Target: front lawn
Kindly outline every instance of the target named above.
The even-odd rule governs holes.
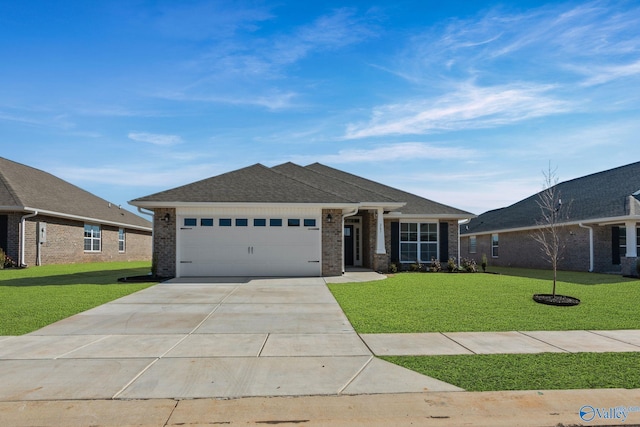
[[[54,322],[148,287],[154,283],[121,284],[117,282],[117,278],[148,274],[151,265],[147,262],[115,262],[113,263],[103,263],[54,265],[16,269],[0,270],[0,335],[20,335],[31,332]]]
[[[640,299],[640,280],[624,278],[620,276],[577,272],[559,272],[558,293],[579,298],[582,303],[575,307],[557,307],[538,304],[532,300],[533,293],[551,293],[551,284],[549,271],[516,269],[496,269],[500,274],[403,273],[394,275],[385,280],[361,283],[329,284],[330,289],[358,333],[398,333],[421,332],[567,330],[640,329],[640,312],[637,308],[637,303]]]
[[[640,388],[640,352],[630,353],[578,353],[574,354],[560,353],[478,355],[384,357],[383,359],[423,374],[455,385],[469,391],[525,390],[578,389],[611,388]]]

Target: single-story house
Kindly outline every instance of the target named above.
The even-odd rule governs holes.
[[[152,228],[151,222],[46,172],[0,157],[0,247],[18,265],[26,266],[86,262],[151,260]]]
[[[154,255],[157,275],[166,277],[207,276],[323,276],[340,275],[350,266],[385,271],[394,262],[398,268],[418,261],[429,262],[434,258],[443,260],[458,256],[458,221],[473,218],[473,214],[317,163],[302,167],[290,162],[271,168],[258,164],[134,200],[129,203],[140,208],[152,210],[154,214]]]
[[[615,273],[635,276],[640,240],[640,161],[628,165],[597,173],[557,184],[555,190],[559,195],[563,205],[568,206],[568,215],[562,220],[565,248],[559,268],[565,270]],[[469,223],[461,225],[461,256],[479,260],[485,254],[490,265],[535,268],[549,268],[548,258],[543,257],[539,245],[532,237],[532,232],[537,229],[541,215],[539,193],[507,207],[486,212],[473,219]]]

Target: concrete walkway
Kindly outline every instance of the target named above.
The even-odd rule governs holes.
[[[233,279],[173,280],[117,300],[20,337],[0,337],[0,419],[5,426],[135,426],[226,425],[384,426],[388,425],[487,426],[624,425],[640,424],[640,390],[573,390],[466,393],[456,387],[376,359],[372,355],[478,354],[558,352],[640,351],[640,331],[501,332],[497,333],[356,334],[327,288],[326,282],[368,281],[383,277],[372,273],[350,273],[345,277],[321,279]],[[597,417],[593,409],[627,408],[626,419]]]
[[[254,396],[285,396],[420,392],[427,391],[461,391],[457,387],[394,365],[375,357],[355,332],[327,287],[324,278],[272,279],[232,279],[172,280],[65,319],[24,336],[0,338],[0,401],[18,401],[64,399],[140,399],[230,398]]]

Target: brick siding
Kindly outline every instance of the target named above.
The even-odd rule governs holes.
[[[172,208],[160,208],[154,210],[154,261],[153,259],[155,274],[162,277],[176,277],[176,252],[177,248],[176,231],[176,211]],[[169,221],[164,221],[166,214],[169,214]]]
[[[57,264],[118,261],[151,260],[151,233],[137,230],[125,229],[125,251],[120,253],[118,242],[118,227],[101,225],[101,252],[84,252],[84,222],[42,215],[25,219],[25,243],[23,263],[29,266]],[[8,255],[17,262],[20,255],[20,223],[23,213],[9,214],[8,225]],[[38,223],[46,223],[46,242],[38,242]],[[40,252],[38,261],[38,247]]]
[[[342,222],[342,211],[339,209],[322,209],[322,235],[321,239],[322,255],[322,276],[333,276],[342,275],[343,271],[342,258],[342,241],[343,237]],[[332,223],[326,222],[326,218],[329,213],[332,217]]]
[[[516,232],[499,233],[499,253],[497,258],[491,257],[491,235],[476,235],[476,254],[469,253],[469,235],[461,236],[461,257],[475,259],[479,265],[483,254],[487,255],[488,265],[526,268],[547,269],[551,267],[547,257],[543,253],[539,244],[533,239],[531,231],[520,231]],[[563,228],[564,249],[559,264],[559,269],[573,271],[588,271],[590,266],[589,243],[589,230],[576,225]],[[611,226],[593,226],[594,238],[594,271],[605,273],[621,273],[621,265],[612,265]]]

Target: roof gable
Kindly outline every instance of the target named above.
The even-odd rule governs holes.
[[[130,225],[135,227],[150,228],[151,222],[117,206],[49,173],[0,157],[0,207],[7,209],[22,209],[27,208],[45,211],[53,215],[57,214],[99,220],[106,222]]]
[[[640,187],[640,162],[639,162],[563,182],[556,185],[556,189],[564,205],[570,204],[568,211],[568,222],[584,221],[627,216],[631,214],[632,207],[630,201],[634,192]],[[486,212],[474,219],[462,229],[463,234],[483,233],[492,231],[519,228],[534,227],[541,214],[540,208],[538,204],[540,192],[507,207]]]

